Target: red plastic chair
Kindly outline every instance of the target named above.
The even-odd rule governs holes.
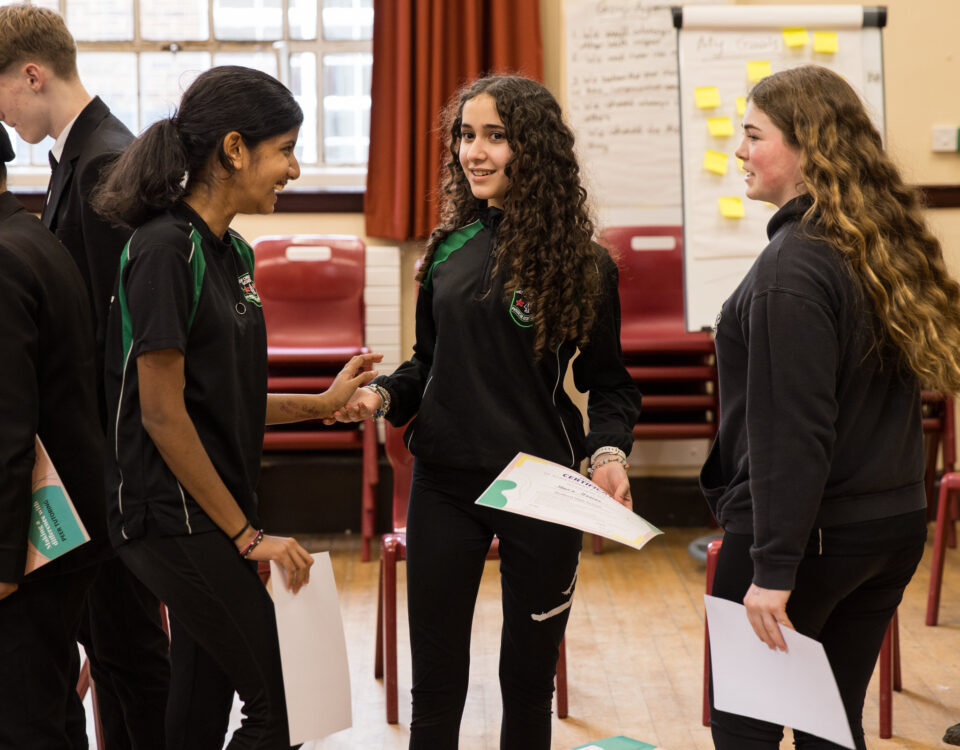
[[[607,227],[601,240],[611,249],[619,268],[619,290],[621,309],[621,344],[626,368],[643,394],[642,413],[632,432],[636,440],[667,439],[714,439],[717,426],[718,393],[714,343],[710,332],[687,332],[684,315],[682,229],[678,226]],[[594,552],[599,551],[601,538],[594,537]]]
[[[899,639],[898,615],[896,610],[884,636],[878,661],[880,667],[879,704],[879,736],[884,739],[892,737],[892,690],[902,691]],[[709,685],[710,673],[710,651],[708,627],[705,614],[704,631],[704,657],[702,722],[704,726],[710,726]],[[713,540],[708,546],[706,568],[706,593],[711,595],[718,556],[722,543],[722,538]]]
[[[379,580],[376,645],[374,671],[376,678],[384,678],[386,697],[386,719],[391,725],[398,722],[397,645],[397,597],[396,570],[397,562],[405,559],[406,541],[406,513],[412,479],[413,458],[403,441],[404,428],[397,428],[385,423],[385,451],[393,471],[393,532],[381,536],[380,576]],[[557,717],[566,718],[568,714],[567,680],[565,638],[560,645],[556,677]],[[498,540],[494,538],[486,559],[498,559]]]
[[[352,356],[370,351],[364,344],[365,246],[357,237],[342,235],[263,236],[254,242],[256,262],[255,279],[266,319],[268,342],[268,392],[316,393],[327,389],[339,370]],[[326,426],[318,422],[267,427],[264,440],[264,451],[321,450],[358,450],[362,451],[361,528],[363,561],[370,560],[370,546],[375,530],[375,489],[378,482],[376,432],[372,424]]]

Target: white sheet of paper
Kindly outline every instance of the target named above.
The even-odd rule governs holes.
[[[520,452],[508,465],[475,503],[567,526],[614,540],[639,549],[662,532],[622,505],[576,470]]]
[[[755,634],[747,618],[745,607],[737,603],[705,595],[713,672],[714,702],[718,709],[798,729],[851,749],[855,746],[836,682],[822,645],[817,641],[787,628],[781,628],[788,652],[770,650]]]
[[[310,582],[295,595],[286,588],[284,570],[271,560],[271,582],[278,630],[291,743],[295,744],[317,739],[352,726],[350,679],[343,625],[329,552],[312,554],[315,562],[310,571]]]

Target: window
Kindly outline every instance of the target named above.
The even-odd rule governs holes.
[[[372,49],[373,0],[33,0],[34,4],[54,9],[63,14],[78,46],[78,70],[87,90],[100,95],[122,121],[135,133],[173,112],[183,91],[199,73],[213,65],[236,64],[257,68],[279,78],[293,93],[305,114],[296,152],[302,168],[301,187],[363,186],[368,151]],[[10,165],[10,182],[18,186],[47,184],[47,155],[53,139],[31,146],[10,133],[18,156]],[[1,6],[14,0],[0,0]]]

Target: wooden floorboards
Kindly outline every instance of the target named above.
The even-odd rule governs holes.
[[[593,556],[587,539],[567,635],[570,718],[554,721],[553,748],[566,750],[603,737],[621,734],[672,750],[712,749],[709,730],[701,726],[704,566],[687,553],[690,540],[709,531],[704,528],[674,528],[639,552],[607,541],[602,555]],[[939,627],[924,626],[930,543],[901,608],[900,621],[904,692],[894,696],[893,739],[878,739],[877,676],[871,685],[864,714],[868,749],[877,750],[948,748],[940,739],[946,727],[960,720],[960,550],[948,550]],[[408,743],[410,667],[404,600],[404,565],[399,566],[400,597],[399,660],[400,724],[386,725],[382,682],[373,677],[378,562],[360,563],[357,536],[315,536],[301,539],[313,551],[330,550],[340,594],[351,668],[354,728],[306,745],[304,750],[402,750]],[[497,677],[500,620],[498,562],[488,562],[481,586],[474,625],[470,686],[461,732],[461,750],[497,750],[499,744],[500,698]],[[793,747],[788,735],[781,747]]]

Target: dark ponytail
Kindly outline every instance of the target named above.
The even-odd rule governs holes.
[[[252,148],[262,141],[291,130],[302,123],[303,115],[291,92],[272,76],[253,69],[237,66],[220,66],[208,70],[197,77],[184,94],[176,117],[162,120],[150,126],[103,175],[91,199],[94,210],[112,223],[134,228],[171,207],[182,198],[193,182],[206,182],[213,156],[222,169],[229,173],[234,169],[222,148],[224,137],[231,132],[239,132],[247,146]]]
[[[135,140],[103,175],[91,199],[94,210],[112,223],[134,228],[171,207],[181,198],[184,192],[183,182],[188,169],[187,152],[178,134],[173,120],[168,118],[154,123]]]

